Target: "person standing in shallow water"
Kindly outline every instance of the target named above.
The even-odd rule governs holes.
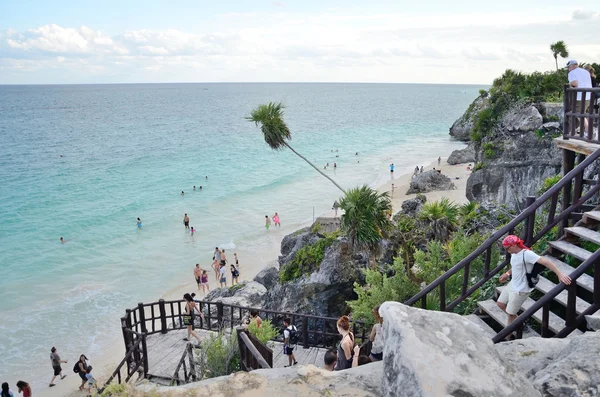
[[[188,216],[186,212],[184,215],[183,221],[184,227],[185,225],[186,230],[189,230],[189,223],[190,221]]]
[[[267,216],[269,215],[265,215],[265,226],[266,230],[269,230],[270,224],[271,226],[271,221],[269,217]]]
[[[277,212],[276,211],[273,217],[273,220],[274,226],[280,227],[280,220],[279,216]]]
[[[202,269],[201,269],[199,264],[196,264],[196,265],[193,271],[194,279],[196,280],[198,289],[202,288],[201,287],[201,283],[202,279],[201,280],[202,273]]]
[[[137,221],[137,226],[138,228],[142,228],[142,222],[140,218],[138,216]]]

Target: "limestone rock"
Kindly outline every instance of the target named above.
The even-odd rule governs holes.
[[[565,339],[547,338],[533,337],[514,341],[500,343],[495,345],[497,351],[501,356],[503,361],[512,365],[520,372],[530,378],[534,377],[536,373],[544,368],[552,361],[559,357],[564,348],[569,344],[569,340]]]
[[[503,151],[500,156],[490,161],[485,162],[483,168],[471,174],[467,182],[466,193],[467,199],[478,202],[484,205],[488,205],[496,203],[503,204],[512,209],[521,209],[528,195],[536,195],[546,178],[560,173],[562,156],[561,151],[551,139],[540,140],[533,131],[532,132],[513,137],[503,142]]]
[[[541,113],[545,120],[549,120],[558,121],[562,125],[564,117],[563,103],[557,103],[543,102],[536,105],[540,113]]]
[[[435,191],[451,190],[456,189],[456,187],[450,178],[434,170],[432,170],[420,174],[413,178],[410,184],[410,186],[406,194],[425,193]]]
[[[298,250],[305,246],[314,244],[315,243],[324,236],[318,233],[313,233],[307,228],[306,228],[285,236],[282,241],[281,246],[281,254],[279,257],[279,261],[280,267],[294,258]]]
[[[587,328],[591,330],[598,331],[600,331],[600,314],[597,313],[593,315],[587,315],[585,316],[587,323]]]
[[[562,131],[561,126],[562,125],[558,122],[547,122],[542,125],[542,128],[546,131]]]
[[[474,125],[474,117],[479,111],[484,109],[488,107],[488,100],[480,96],[476,98],[467,110],[461,117],[454,122],[450,129],[449,134],[456,139],[463,141],[470,141]]]
[[[267,267],[259,272],[254,278],[253,280],[263,285],[267,290],[273,288],[277,283],[279,279],[279,270],[275,267]]]
[[[262,284],[255,281],[243,282],[233,286],[225,288],[221,288],[210,292],[206,299],[213,302],[221,302],[225,304],[249,307],[260,307],[264,301],[264,297],[267,292],[267,288]]]
[[[379,362],[365,365],[347,370],[330,372],[311,365],[288,368],[261,369],[250,372],[238,372],[228,376],[219,377],[175,387],[158,387],[147,383],[137,388],[153,395],[212,397],[229,397],[233,396],[254,397],[274,396],[283,397],[299,396],[306,397],[320,397],[324,396],[337,397],[374,397],[383,395],[381,384],[383,372],[383,363]]]
[[[467,163],[471,163],[475,162],[476,158],[476,151],[474,145],[475,144],[471,144],[464,149],[454,150],[448,158],[447,163],[451,165],[462,164]]]
[[[564,396],[600,396],[600,390],[600,337],[600,333],[594,332],[588,332],[582,335],[569,338],[568,344],[555,359],[549,362],[547,366],[536,373],[533,380],[534,387],[540,391],[543,396],[555,397]]]
[[[401,209],[401,213],[407,215],[411,216],[415,216],[419,213],[423,206],[426,201],[426,197],[422,195],[418,195],[418,196],[412,199],[406,200],[402,202]]]
[[[516,105],[510,109],[502,116],[500,124],[503,129],[509,132],[523,132],[534,131],[540,128],[543,123],[543,117],[535,106],[531,105],[520,106]]]
[[[482,336],[481,328],[461,316],[455,314],[417,309],[393,302],[386,302],[380,308],[384,321],[385,343],[384,354],[384,371],[383,384],[384,396],[429,397],[442,397],[451,396],[474,397],[484,396],[488,397],[513,396],[527,397],[540,396],[522,374],[509,364],[504,364],[490,339]]]

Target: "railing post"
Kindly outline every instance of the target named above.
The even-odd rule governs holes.
[[[569,150],[563,150],[563,176],[570,172],[574,167],[575,157],[575,153]],[[572,181],[568,181],[563,187],[562,198],[561,213],[565,211],[570,206],[571,200],[571,195]],[[564,228],[568,227],[569,223],[569,216],[565,216],[563,220],[559,223],[559,236],[562,236],[564,232]]]
[[[143,303],[139,302],[138,305],[139,317],[141,328],[142,333],[147,333],[147,329],[146,324],[144,307]]]
[[[188,356],[190,361],[189,365],[191,374],[192,374],[192,379],[195,380],[196,380],[196,372],[194,358],[192,346],[193,345],[189,344],[187,346]]]
[[[122,316],[121,320],[121,324],[125,349],[126,353],[129,349],[131,343],[130,340],[130,335],[131,335],[127,330],[127,318]]]
[[[161,325],[161,333],[165,335],[168,331],[167,330],[167,323],[166,312],[165,303],[164,299],[160,299],[159,302],[159,309]]]
[[[216,302],[217,309],[217,313],[218,329],[221,330],[223,329],[223,303],[221,302]]]
[[[548,333],[549,325],[549,304],[545,304],[543,307],[542,315],[541,334],[541,338],[545,338],[549,337],[549,331]]]
[[[446,309],[446,305],[445,286],[445,280],[442,280],[442,281],[439,286],[440,294],[440,311],[445,311]]]
[[[147,347],[146,334],[142,334],[142,342],[143,362],[143,371],[144,379],[148,378],[147,377],[149,368],[148,367],[148,352]]]
[[[530,246],[532,242],[533,238],[533,233],[535,221],[535,210],[525,219],[525,225],[522,238],[525,242],[525,245]],[[526,199],[526,211],[535,201],[535,197],[529,195]]]
[[[566,314],[566,318],[565,325],[568,327],[576,327],[577,324],[576,319],[577,315],[576,310],[577,286],[576,280],[567,286],[568,296],[567,301]]]
[[[485,256],[484,267],[484,277],[486,277],[487,278],[489,274],[491,261],[492,251],[492,246],[490,245],[486,250]]]
[[[308,318],[304,316],[303,319],[303,346],[305,349],[309,348],[309,341],[308,322]]]
[[[421,307],[422,309],[426,309],[427,307],[427,294],[423,295],[423,296],[421,300]]]
[[[566,83],[563,88],[563,110],[564,114],[563,121],[563,139],[568,141],[569,137],[569,116],[566,115],[569,111],[570,105],[569,101],[567,88],[568,86]]]

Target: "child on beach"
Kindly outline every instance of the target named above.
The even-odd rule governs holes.
[[[88,396],[91,397],[92,393],[91,392],[92,388],[97,388],[96,380],[95,379],[91,373],[92,369],[92,366],[88,366],[86,372],[86,377],[88,384]]]
[[[271,221],[269,217],[267,216],[269,215],[265,215],[265,226],[266,230],[268,230],[271,224]]]
[[[193,226],[191,226],[190,230],[190,234],[193,236],[195,231]]]
[[[280,220],[279,216],[277,212],[275,212],[275,215],[273,217],[273,221],[274,225],[279,227],[281,226],[280,224]]]
[[[138,228],[142,228],[142,222],[140,218],[138,216],[137,221],[137,226]]]
[[[232,264],[230,265],[230,269],[232,277],[232,285],[238,284],[239,272],[236,267]]]

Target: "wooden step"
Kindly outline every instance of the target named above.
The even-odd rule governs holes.
[[[590,275],[583,273],[577,280],[578,287],[583,288],[590,292],[594,292],[594,281],[593,277],[589,276]],[[549,255],[542,256],[547,259],[553,263],[561,272],[568,275],[572,273],[576,269],[569,265]]]
[[[565,320],[557,315],[550,311],[549,314],[549,322],[548,327],[552,332],[557,333],[565,327]],[[537,302],[528,297],[522,305],[521,310],[523,311],[527,310],[533,306]],[[542,317],[543,311],[541,308],[532,315],[532,316],[537,322],[542,323]],[[507,286],[501,286],[496,288],[496,292],[500,293]],[[583,333],[578,330],[574,330],[571,334],[576,335]]]
[[[600,221],[600,211],[589,211],[584,213],[584,221],[588,218],[593,220],[596,221]]]
[[[592,254],[592,253],[582,248],[570,243],[566,241],[561,240],[559,241],[552,241],[548,243],[552,248],[574,257],[583,261],[587,260]]]
[[[565,228],[565,231],[582,239],[600,245],[600,233],[584,227],[577,226]]]
[[[478,304],[479,308],[488,315],[496,322],[504,328],[507,326],[508,322],[507,314],[502,311],[497,305],[495,301],[490,299],[485,301],[479,301]],[[539,334],[530,328],[526,326],[523,332],[523,338],[530,337],[539,337]]]
[[[481,319],[481,317],[475,314],[472,314],[464,316],[464,318],[475,324],[480,326],[483,330],[485,334],[492,338],[497,334],[490,326]]]
[[[540,276],[539,281],[535,288],[537,290],[544,293],[547,293],[551,290],[557,285],[544,277]],[[580,314],[589,308],[591,304],[578,297],[576,299],[576,313]],[[567,290],[563,290],[553,299],[565,307],[567,306],[568,296]]]

